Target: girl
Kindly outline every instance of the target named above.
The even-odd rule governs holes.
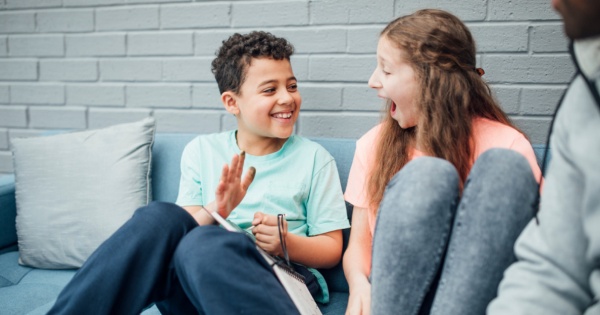
[[[344,257],[344,269],[350,288],[347,314],[391,314],[395,313],[424,314],[440,312],[447,314],[481,314],[494,295],[504,269],[513,261],[512,244],[531,217],[538,189],[536,179],[541,174],[532,147],[524,135],[512,124],[493,98],[488,87],[481,77],[484,71],[476,67],[476,52],[472,34],[457,17],[441,10],[422,10],[392,21],[381,33],[377,49],[377,66],[368,83],[387,102],[383,121],[359,139],[345,194],[346,200],[354,206],[350,242]]]

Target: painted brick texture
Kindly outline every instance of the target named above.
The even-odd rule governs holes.
[[[303,99],[302,112],[295,131],[304,136],[357,138],[378,123],[383,102],[366,84],[376,64],[375,54],[379,32],[393,18],[426,7],[448,10],[464,20],[476,39],[478,64],[486,70],[485,76],[501,106],[528,135],[533,143],[543,143],[555,105],[573,73],[560,18],[552,9],[549,0],[345,0],[239,0],[209,1],[185,0],[0,0],[0,174],[12,172],[10,138],[35,136],[52,129],[84,129],[99,128],[152,116],[157,119],[159,132],[180,132],[201,133],[222,131],[235,127],[235,119],[223,110],[218,89],[210,69],[210,64],[221,42],[235,32],[245,33],[257,29],[266,30],[290,40],[296,48],[292,63]]]

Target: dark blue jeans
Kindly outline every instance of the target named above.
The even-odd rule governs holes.
[[[174,204],[155,202],[138,209],[132,217],[93,253],[60,294],[49,314],[138,314],[154,302],[164,314],[298,314],[295,306],[273,273],[271,268],[256,249],[254,243],[243,234],[228,232],[218,226],[199,226],[187,212]]]
[[[513,246],[517,237],[532,217],[532,210],[538,187],[528,163],[522,155],[511,150],[493,149],[482,154],[475,163],[466,182],[461,197],[459,193],[459,179],[455,167],[445,160],[428,157],[417,158],[406,165],[389,183],[380,206],[373,243],[372,279],[372,314],[485,314],[486,305],[497,295],[497,287],[506,268],[515,260]]]

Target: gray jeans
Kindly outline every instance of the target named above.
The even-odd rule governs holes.
[[[497,295],[497,287],[506,268],[514,261],[513,245],[522,230],[531,219],[538,186],[528,163],[520,153],[504,149],[492,149],[482,154],[477,160],[470,173],[461,196],[459,192],[459,179],[455,168],[445,160],[428,157],[417,158],[406,165],[389,183],[380,206],[373,242],[372,280],[372,314],[485,314],[486,305]]]

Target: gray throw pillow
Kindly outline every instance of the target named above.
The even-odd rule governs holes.
[[[37,268],[64,269],[80,267],[93,251],[125,222],[130,218],[135,210],[151,201],[151,149],[154,138],[155,122],[153,118],[147,118],[137,122],[122,124],[96,130],[90,130],[42,137],[15,139],[11,140],[15,175],[15,191],[17,207],[16,225],[19,249],[20,263]]]

